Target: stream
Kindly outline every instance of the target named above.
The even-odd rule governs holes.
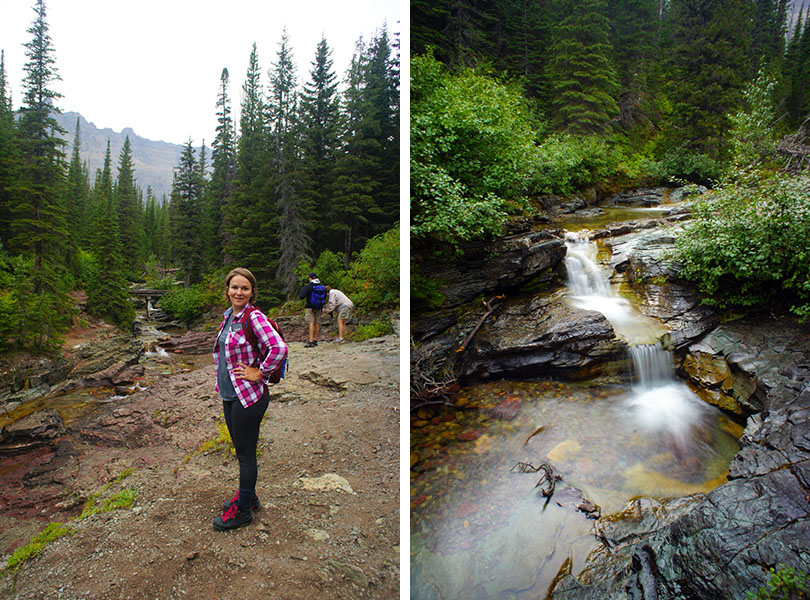
[[[137,316],[138,326],[137,340],[143,345],[144,351],[141,355],[138,363],[143,369],[143,375],[138,377],[134,384],[126,387],[126,395],[121,394],[114,388],[107,386],[85,386],[49,394],[25,402],[13,409],[0,415],[0,429],[36,412],[46,410],[58,411],[64,425],[68,427],[78,419],[93,412],[101,406],[119,401],[131,394],[145,389],[161,378],[175,373],[194,369],[198,367],[199,357],[189,355],[171,354],[157,346],[157,342],[170,336],[182,334],[185,330],[179,328],[157,329],[163,325],[156,321],[146,321],[143,314]]]
[[[606,379],[573,384],[554,381],[494,381],[462,389],[456,399],[457,411],[420,408],[411,423],[411,597],[417,599],[544,598],[560,575],[580,572],[589,553],[600,545],[593,527],[597,516],[616,518],[631,499],[641,496],[662,499],[707,492],[726,481],[730,460],[736,453],[742,428],[715,408],[702,402],[673,372],[673,357],[658,341],[668,332],[663,325],[644,316],[626,299],[617,294],[598,258],[600,251],[584,229],[567,234],[568,303],[580,309],[601,311],[613,326],[617,336],[627,342],[634,370],[632,383],[618,383]],[[541,464],[547,463],[559,477],[550,497],[548,477],[544,481]]]

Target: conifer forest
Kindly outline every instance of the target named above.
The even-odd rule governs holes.
[[[139,185],[129,138],[118,156],[110,156],[109,144],[103,168],[90,174],[81,156],[81,131],[66,143],[54,115],[59,112],[60,96],[53,83],[59,79],[59,55],[50,38],[45,0],[34,0],[21,89],[8,79],[4,54],[0,60],[0,348],[54,349],[74,314],[69,292],[84,289],[90,313],[125,328],[133,324],[134,312],[127,288],[134,282],[170,287],[178,279],[184,284],[174,299],[175,311],[220,296],[223,276],[233,266],[249,267],[257,277],[263,308],[274,307],[294,297],[311,269],[330,274],[331,284],[357,294],[362,306],[398,301],[399,205],[399,69],[398,38],[383,26],[368,40],[358,40],[348,73],[335,73],[328,40],[322,39],[312,51],[311,71],[299,75],[293,61],[293,42],[285,30],[273,56],[260,57],[254,42],[240,90],[233,87],[232,70],[222,69],[216,98],[210,98],[217,134],[208,149],[204,140],[189,140],[175,169],[171,197],[159,197]],[[370,260],[397,261],[397,268],[369,268]],[[239,122],[233,119],[234,98],[241,98]],[[22,98],[20,111],[12,109],[12,93]],[[389,280],[370,280],[359,272]]]

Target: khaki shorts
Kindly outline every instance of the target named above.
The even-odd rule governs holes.
[[[305,308],[305,322],[308,324],[320,323],[322,315],[322,309]]]
[[[346,306],[341,306],[337,312],[337,318],[347,321],[351,320],[353,310],[352,307]]]

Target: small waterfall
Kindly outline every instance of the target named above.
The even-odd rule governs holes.
[[[682,383],[674,378],[672,354],[663,348],[659,340],[665,330],[659,325],[655,325],[634,309],[628,301],[613,293],[607,276],[596,261],[597,247],[586,238],[569,233],[565,238],[568,251],[565,262],[568,275],[568,287],[573,305],[583,309],[599,311],[611,322],[617,335],[627,341],[637,380],[632,393],[628,398],[626,405],[636,425],[649,433],[664,436],[679,451],[684,452],[694,445],[693,432],[703,421],[709,409]]]
[[[632,359],[638,379],[638,388],[645,390],[668,384],[674,381],[673,360],[671,352],[664,350],[660,344],[642,344],[630,346],[628,350]]]
[[[565,263],[568,274],[568,288],[573,296],[586,297],[612,297],[608,278],[596,261],[597,247],[586,238],[582,238],[569,232],[566,236],[567,253]]]

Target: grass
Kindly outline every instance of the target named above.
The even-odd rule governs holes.
[[[82,512],[70,521],[80,521],[93,515],[131,507],[137,495],[136,490],[125,488],[100,501],[100,497],[115,484],[121,482],[134,472],[133,467],[125,470],[108,482],[97,492],[91,495],[84,504]],[[61,537],[75,533],[77,529],[67,524],[59,522],[51,522],[36,536],[27,544],[16,549],[5,567],[0,570],[0,579],[16,572],[24,562],[40,554],[48,544]]]

